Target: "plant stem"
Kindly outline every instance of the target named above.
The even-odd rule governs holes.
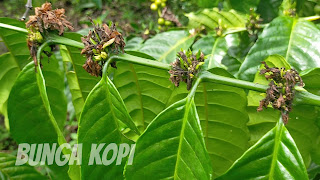
[[[51,41],[49,42],[56,44],[60,44],[74,47],[82,49],[84,48],[84,44],[80,42],[74,40],[61,36],[60,36],[53,34],[49,34],[47,38],[47,41]]]
[[[111,63],[114,61],[122,61],[131,63],[136,64],[142,65],[150,67],[152,67],[165,70],[170,70],[171,66],[168,64],[162,63],[157,61],[144,58],[131,55],[127,54],[124,53],[124,54],[115,55],[109,58],[107,62],[104,65],[103,74],[107,74],[107,69],[110,63]]]
[[[207,71],[203,71],[199,76],[199,81],[196,81],[196,83],[200,83],[200,81],[210,82],[227,85],[260,92],[266,92],[266,89],[270,86],[255,83],[241,80],[222,76],[213,74]],[[115,55],[109,58],[108,61],[104,64],[103,74],[108,75],[107,70],[110,63],[114,61],[123,61],[127,62],[146,66],[166,70],[170,70],[171,66],[168,64],[148,59],[127,54],[118,54],[120,55]],[[67,38],[55,35],[49,35],[46,41],[39,48],[37,54],[37,59],[39,62],[41,53],[45,47],[51,44],[61,44],[79,48],[84,48],[83,44],[77,41],[72,40]],[[320,106],[320,96],[315,95],[311,93],[304,91],[297,90],[295,101],[296,104],[304,104],[311,105]],[[190,91],[195,91],[194,89]]]
[[[213,74],[209,72],[203,72],[203,81],[210,82],[212,82],[227,85],[242,88],[256,91],[261,92],[265,92],[268,87],[267,85],[263,85],[251,82],[245,81],[227,77],[222,76]]]

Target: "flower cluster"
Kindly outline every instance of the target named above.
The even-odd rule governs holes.
[[[199,50],[198,53],[194,55],[191,50],[187,51],[188,52],[182,51],[178,52],[177,57],[175,62],[171,63],[172,69],[168,72],[171,74],[170,79],[175,85],[177,87],[179,86],[180,82],[184,82],[187,83],[187,89],[190,90],[192,86],[192,83],[195,77],[199,71],[199,69],[204,63],[205,58],[203,53]]]
[[[93,31],[89,31],[89,35],[82,37],[82,41],[85,47],[81,52],[81,54],[85,54],[87,59],[83,67],[87,72],[94,76],[102,76],[102,67],[110,54],[116,54],[120,52],[120,49],[123,53],[125,44],[124,40],[121,34],[116,29],[115,24],[113,24],[109,27],[108,25],[104,24],[102,26],[96,25],[95,26]],[[115,65],[112,66],[115,67]]]
[[[43,33],[48,30],[57,30],[59,31],[59,35],[62,35],[65,27],[69,28],[69,29],[73,30],[72,24],[64,18],[67,17],[64,15],[65,11],[64,9],[60,9],[52,10],[52,7],[50,3],[45,3],[40,7],[36,7],[35,10],[35,15],[31,16],[29,16],[29,20],[26,24],[26,26],[29,32],[28,34],[27,43],[30,53],[31,56],[36,66],[38,65],[36,56],[38,47],[43,43],[43,37],[41,33]]]
[[[270,103],[274,109],[280,110],[284,124],[287,124],[289,117],[289,113],[292,109],[292,104],[295,92],[294,87],[297,83],[300,86],[304,86],[302,79],[299,75],[297,71],[293,69],[287,70],[284,68],[280,68],[275,67],[271,68],[264,62],[262,62],[266,68],[260,71],[260,74],[264,74],[266,79],[272,81],[269,83],[269,87],[266,92],[266,98],[260,101],[260,105],[256,111],[262,111],[264,106],[266,109]]]
[[[51,3],[45,3],[40,7],[36,7],[35,10],[35,15],[29,17],[29,21],[26,24],[27,28],[31,28],[31,30],[39,30],[40,32],[44,32],[44,30],[57,30],[59,31],[59,35],[62,35],[65,27],[69,28],[69,29],[73,30],[72,24],[68,21],[66,20],[65,11],[64,9],[58,9],[52,10],[52,6]]]

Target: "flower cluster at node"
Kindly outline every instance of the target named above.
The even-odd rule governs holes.
[[[94,76],[102,76],[102,68],[108,57],[112,54],[117,54],[120,52],[124,52],[124,48],[125,44],[122,34],[117,31],[115,24],[111,23],[113,24],[109,26],[105,24],[101,26],[97,25],[96,24],[93,31],[89,31],[89,35],[82,37],[82,41],[85,47],[81,52],[81,54],[85,54],[87,59],[83,67],[87,72]],[[114,67],[116,67],[115,64],[110,64]]]
[[[264,106],[266,109],[268,105],[271,104],[273,108],[281,111],[282,119],[285,125],[287,124],[289,117],[289,113],[292,109],[292,103],[294,98],[295,92],[294,88],[297,83],[300,86],[304,86],[302,79],[299,75],[297,71],[293,69],[287,70],[284,68],[280,68],[275,67],[271,68],[265,62],[261,62],[264,64],[265,68],[260,71],[260,74],[264,74],[266,79],[272,81],[269,83],[269,87],[266,92],[266,98],[260,101],[260,105],[256,111],[262,111]]]
[[[177,87],[179,86],[180,82],[184,82],[187,83],[187,89],[190,90],[192,86],[192,83],[198,73],[200,68],[204,63],[205,58],[203,53],[199,50],[197,54],[193,54],[191,50],[187,51],[188,52],[182,51],[178,52],[177,57],[175,62],[171,63],[172,69],[168,72],[171,74],[170,79],[175,85]]]

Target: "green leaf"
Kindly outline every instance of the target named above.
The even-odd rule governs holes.
[[[198,6],[201,8],[209,8],[218,6],[220,0],[199,0],[197,1],[196,1]]]
[[[193,98],[189,98],[189,97],[175,103],[159,114],[151,123],[143,134],[139,138],[137,142],[132,165],[126,165],[125,175],[127,180],[134,179],[205,179],[211,179],[212,173],[211,164],[205,146],[201,131],[200,124]]]
[[[256,72],[259,68],[260,62],[270,55],[277,54],[282,55],[291,66],[297,70],[300,71],[308,69],[311,67],[320,67],[320,53],[318,49],[320,40],[320,30],[312,23],[304,20],[281,16],[277,18],[270,23],[268,27],[266,27],[254,46],[253,46],[245,60],[241,66],[238,75],[241,79],[248,80],[252,81]]]
[[[4,115],[5,117],[5,124],[8,130],[9,128],[9,122],[7,116],[7,101],[12,87],[20,71],[19,67],[13,57],[10,53],[7,53],[0,55],[0,85],[1,83],[0,90],[0,113]]]
[[[204,66],[201,68],[208,70],[209,70],[216,67],[221,67],[226,69],[230,72],[236,73],[235,72],[237,71],[241,64],[235,57],[237,52],[239,48],[238,47],[240,43],[238,36],[238,35],[234,34],[230,34],[223,37],[216,37],[216,38],[211,35],[206,36],[198,40],[192,47],[194,52],[198,52],[198,50],[200,50],[205,54],[206,58]]]
[[[24,33],[16,31],[3,28],[0,28],[0,36],[3,40],[9,51],[10,51],[19,67],[20,70],[29,62],[31,61],[30,55],[26,40],[28,36]],[[0,18],[0,23],[2,23],[19,27],[25,28],[25,24],[24,22],[9,18]]]
[[[141,37],[133,37],[133,38],[127,41],[126,43],[125,50],[128,51],[135,51],[140,49],[143,44],[143,40],[144,41]]]
[[[10,126],[10,132],[13,138],[19,143],[39,144],[44,143],[57,143],[62,144],[66,142],[61,131],[66,120],[67,103],[64,94],[64,84],[63,75],[59,69],[58,62],[51,56],[49,65],[46,59],[42,59],[43,69],[42,71],[38,65],[37,72],[35,72],[35,67],[33,62],[29,63],[19,74],[12,88],[8,101],[8,115]],[[50,168],[55,171],[54,176],[59,176],[54,179],[61,179],[61,176],[68,178],[66,166],[59,167],[54,164]],[[65,154],[69,153],[64,148],[63,153]]]
[[[244,1],[234,0],[229,0],[229,2],[232,8],[235,9],[235,10],[240,12],[249,14],[251,8],[256,9],[257,5],[259,4],[260,0],[248,0]]]
[[[130,142],[122,133],[122,131],[126,126],[135,131],[138,132],[138,131],[126,109],[126,108],[116,88],[108,77],[101,79],[99,83],[94,88],[89,95],[85,103],[79,123],[78,138],[78,143],[83,143],[82,154],[84,155],[82,159],[81,174],[81,179],[108,179],[117,177],[121,180],[124,164],[116,165],[116,161],[107,166],[103,165],[89,165],[89,155],[91,151],[91,147],[93,143],[99,144],[102,143],[106,143],[106,145],[113,143],[117,144]]]
[[[26,164],[18,166],[15,166],[16,158],[12,155],[0,152],[0,177],[2,180],[1,172],[2,174],[2,175],[7,177],[7,179],[14,180],[25,180],[29,179],[36,180],[40,180],[47,179],[47,178],[38,172],[35,168],[30,166]]]
[[[258,142],[242,155],[242,157],[238,159],[228,171],[227,173],[217,179],[217,180],[228,179],[226,180],[239,179],[300,179],[298,180],[309,179],[304,165],[303,160],[297,148],[295,143],[287,130],[280,119],[280,121],[274,128],[261,138]]]
[[[312,68],[300,73],[301,76],[305,84],[305,86],[304,88],[308,91],[314,94],[316,94],[320,95],[320,68]]]
[[[233,10],[227,11],[221,11],[220,12],[218,8],[215,8],[211,9],[206,9],[199,11],[195,13],[193,12],[185,15],[189,18],[189,22],[188,26],[191,28],[197,28],[203,25],[204,26],[210,30],[213,30],[218,27],[219,23],[220,20],[221,22],[221,27],[229,29],[229,28],[234,29],[241,28],[245,28],[245,19],[246,19],[244,15],[240,14]]]
[[[264,23],[268,23],[272,21],[272,20],[278,16],[279,12],[279,8],[282,3],[282,0],[260,0],[260,2],[257,9],[257,14],[258,12],[261,16],[261,19],[262,17]]]
[[[114,74],[113,81],[121,96],[132,118],[136,124],[140,128],[138,129],[144,130],[151,121],[155,118],[157,114],[164,110],[168,104],[171,95],[174,88],[174,86],[169,79],[170,75],[167,71],[140,65],[136,65],[124,62],[117,62],[117,69]]]
[[[85,101],[89,93],[98,82],[99,82],[100,78],[98,77],[92,76],[83,69],[82,65],[85,63],[86,59],[84,56],[80,54],[81,50],[77,48],[67,46],[60,45],[60,52],[64,63],[64,67],[69,86],[72,96],[72,101],[75,108],[76,116],[78,120]],[[64,35],[68,38],[75,40],[79,40],[82,36],[76,33],[67,33]]]
[[[227,49],[226,42],[224,38],[225,37],[219,37],[215,38],[211,35],[207,36],[206,36],[198,40],[192,47],[194,51],[194,52],[198,52],[200,50],[205,54],[206,58],[205,63],[203,66],[204,69],[209,70],[215,67],[222,67],[221,64],[222,60],[227,53]]]
[[[249,148],[249,132],[246,125],[248,121],[248,117],[245,109],[247,104],[246,98],[246,94],[243,89],[233,87],[214,83],[204,82],[198,86],[195,96],[195,102],[200,121],[202,132],[203,132],[207,150],[211,159],[213,170],[213,177],[216,177],[224,173],[233,163],[237,159]],[[174,92],[170,101],[169,104],[173,103],[185,97],[187,92],[185,84],[181,84],[178,91]],[[217,68],[211,70],[216,74],[229,77],[233,77],[223,69]]]
[[[190,34],[185,31],[179,30],[181,31],[171,31],[160,33],[145,42],[139,51],[140,51],[149,55],[153,57],[158,61],[168,63],[175,61],[177,52],[178,52],[182,49],[186,50],[187,49],[191,46],[195,38],[195,36]]]
[[[42,60],[43,68],[43,72],[35,72],[34,63],[30,63],[22,70],[12,88],[8,101],[8,113],[11,129],[11,133],[15,140],[19,143],[27,142],[30,143],[53,142],[57,142],[57,135],[56,130],[63,128],[66,117],[66,99],[64,95],[64,85],[63,76],[59,69],[57,61],[51,57],[51,62],[49,63],[44,59]],[[26,129],[28,129],[28,134],[24,133]],[[45,78],[47,82],[43,82]]]

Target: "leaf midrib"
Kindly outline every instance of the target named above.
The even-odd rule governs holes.
[[[184,137],[184,133],[185,129],[188,119],[189,111],[191,107],[191,103],[192,99],[191,100],[188,96],[186,99],[185,110],[184,115],[182,121],[182,129],[180,133],[179,145],[177,155],[175,167],[174,172],[175,170],[174,175],[174,179],[178,179],[177,168],[178,170],[180,156],[181,156],[181,148],[182,148],[181,146],[183,142]]]
[[[144,107],[143,105],[142,96],[140,85],[137,75],[137,74],[133,65],[134,64],[130,64],[130,68],[133,74],[134,79],[136,83],[137,87],[138,94],[140,102],[140,106],[142,115],[142,124],[144,130],[146,128],[145,123]]]
[[[212,46],[211,57],[208,64],[208,68],[209,70],[212,63],[212,61],[215,61],[213,57],[215,50],[216,52],[217,45],[220,41],[222,37],[218,37],[215,41],[214,44],[213,48]]]
[[[282,133],[284,129],[283,123],[279,123],[279,126],[277,126],[275,138],[275,143],[274,147],[273,156],[272,160],[269,174],[269,178],[267,179],[272,180],[273,180],[273,178],[275,167],[277,163],[278,159],[278,155],[279,147],[281,142],[281,138],[283,133]],[[282,121],[281,117],[280,120],[281,121]]]
[[[293,39],[292,36],[293,38],[293,33],[296,26],[297,20],[298,19],[294,18],[293,21],[290,34],[289,38],[288,47],[285,58],[287,62],[290,55],[290,52],[292,44]]]

